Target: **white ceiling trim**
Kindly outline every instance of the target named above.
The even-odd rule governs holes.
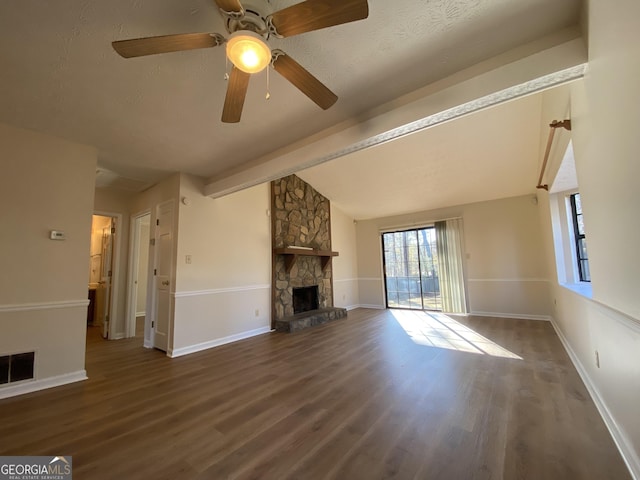
[[[286,176],[302,169],[306,169],[331,160],[397,139],[452,120],[513,100],[580,79],[585,75],[586,63],[521,84],[511,87],[426,117],[369,138],[338,151],[309,161],[281,176]]]

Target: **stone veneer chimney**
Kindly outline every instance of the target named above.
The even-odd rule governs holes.
[[[331,251],[330,201],[294,174],[271,182],[272,249],[291,247],[304,247],[324,251]],[[284,255],[274,253],[272,257],[272,326],[277,320],[294,315],[292,291],[294,287],[318,286],[320,308],[333,307],[333,292],[332,263],[329,259],[323,263],[321,257],[315,256],[297,255],[288,272]]]

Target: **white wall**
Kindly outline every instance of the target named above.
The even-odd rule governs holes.
[[[331,208],[331,226],[332,250],[338,252],[339,256],[332,258],[334,303],[335,307],[343,307],[349,309],[355,308],[360,304],[358,286],[357,244],[356,239],[356,225],[353,218],[348,216],[332,203]]]
[[[35,381],[18,391],[36,389],[86,378],[84,370],[87,305],[88,268],[96,161],[95,149],[37,133],[0,124],[0,157],[2,161],[2,174],[0,178],[0,216],[2,223],[0,230],[0,261],[3,271],[0,277],[0,354],[36,351]],[[49,240],[49,230],[64,230],[66,241]],[[7,396],[18,390],[0,386],[0,396]]]
[[[523,196],[378,219],[358,221],[357,228],[358,262],[360,304],[383,307],[385,303],[384,294],[381,243],[381,230],[413,228],[428,225],[438,220],[456,217],[463,217],[465,269],[469,307],[471,313],[522,318],[548,318],[550,311],[547,271],[538,217],[538,207],[533,200],[533,195]]]
[[[270,281],[271,253],[269,207],[269,184],[264,184],[214,200],[202,195],[203,183],[201,179],[187,175],[180,175],[180,197],[188,199],[187,205],[180,201],[177,252],[174,332],[174,340],[171,355],[177,356],[210,347],[255,334],[270,331]],[[191,263],[187,263],[186,256],[191,257]]]
[[[583,208],[593,287],[593,301],[553,282],[552,295],[557,304],[554,314],[554,324],[584,379],[635,477],[640,479],[640,416],[638,412],[640,396],[640,250],[637,245],[640,234],[640,217],[637,211],[640,186],[640,136],[636,133],[640,122],[640,31],[638,23],[640,16],[640,3],[635,0],[622,0],[614,4],[592,0],[589,4],[589,68],[583,82],[572,85],[571,117],[573,126],[572,135],[577,173]],[[541,194],[541,211],[550,268],[555,268],[549,204],[546,194]],[[595,354],[597,350],[601,367],[596,367]]]

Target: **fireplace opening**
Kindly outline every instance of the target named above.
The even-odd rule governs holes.
[[[306,287],[293,288],[293,302],[294,314],[315,310],[319,309],[318,289],[318,285]]]

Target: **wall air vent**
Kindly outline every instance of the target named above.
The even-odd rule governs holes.
[[[34,378],[35,352],[28,352],[26,353],[14,354],[10,355],[0,356],[0,385],[13,383]]]

